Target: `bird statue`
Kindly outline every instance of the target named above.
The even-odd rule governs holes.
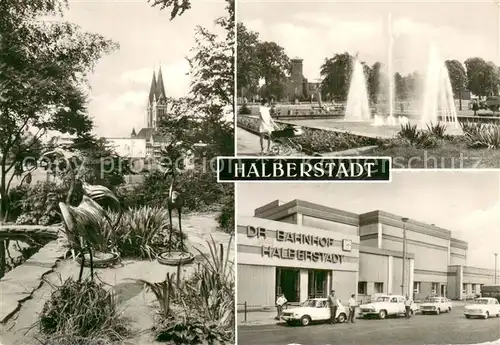
[[[45,154],[45,156],[60,156],[65,161],[70,179],[70,185],[68,194],[66,198],[66,202],[60,202],[59,206],[65,226],[63,229],[70,245],[74,257],[74,253],[75,249],[79,250],[81,257],[81,264],[78,282],[82,280],[83,270],[85,259],[85,250],[89,253],[91,276],[92,280],[94,275],[93,268],[93,253],[92,251],[94,247],[108,247],[108,240],[102,230],[102,219],[106,220],[111,228],[112,235],[115,235],[115,230],[122,216],[122,210],[120,202],[112,192],[106,187],[98,185],[91,185],[82,181],[74,170],[70,161],[71,157],[71,153],[58,148]],[[112,205],[118,210],[118,216],[114,225],[101,203]],[[80,187],[83,196],[78,206],[72,206],[71,204],[73,193]],[[112,243],[116,243],[114,238]]]
[[[165,178],[171,177],[171,180],[168,193],[167,200],[167,208],[169,216],[170,225],[169,244],[168,242],[169,251],[173,250],[172,249],[172,235],[174,231],[173,224],[172,215],[172,211],[175,210],[177,211],[179,227],[181,246],[180,250],[185,251],[186,249],[184,243],[182,228],[182,214],[183,200],[182,196],[179,192],[174,189],[176,179],[175,168],[171,166],[165,173]]]

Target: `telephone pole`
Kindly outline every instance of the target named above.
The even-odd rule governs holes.
[[[406,255],[407,257],[406,250],[406,224],[409,219],[405,217],[401,218],[401,219],[403,223],[403,255],[402,274],[402,296],[406,296],[405,292],[406,274]]]

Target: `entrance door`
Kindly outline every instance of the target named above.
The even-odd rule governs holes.
[[[308,294],[309,298],[320,298],[327,297],[328,292],[327,291],[327,277],[328,271],[318,270],[308,270]]]
[[[290,302],[300,302],[300,272],[298,269],[288,268],[276,268],[276,294],[283,293],[286,299]]]
[[[446,296],[445,291],[445,285],[442,284],[441,287],[441,292],[440,296],[443,297],[445,297]]]

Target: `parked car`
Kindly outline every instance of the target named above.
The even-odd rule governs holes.
[[[325,298],[312,298],[314,299],[309,299],[303,302],[300,307],[287,309],[283,311],[282,317],[288,324],[299,323],[303,326],[307,326],[312,322],[324,322],[330,320],[330,309],[328,306],[328,300]],[[337,308],[336,320],[340,323],[342,323],[346,321],[348,314],[348,308],[342,305]]]
[[[481,317],[486,319],[492,316],[500,317],[500,304],[496,298],[492,298],[488,297],[489,298],[480,298],[476,299],[473,303],[465,306],[464,310],[464,314],[466,318],[477,317]]]
[[[425,303],[420,304],[420,310],[421,314],[434,314],[438,315],[443,312],[450,312],[452,309],[452,305],[450,300],[444,297],[430,297],[423,302]]]
[[[365,317],[377,316],[381,319],[385,319],[388,316],[399,316],[405,314],[405,305],[406,297],[399,295],[379,295],[375,300],[370,303],[366,304],[360,306],[360,316]],[[418,311],[419,307],[414,303],[412,303],[411,308],[411,313],[414,314]]]

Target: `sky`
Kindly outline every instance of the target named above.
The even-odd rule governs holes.
[[[417,70],[425,71],[431,44],[436,44],[442,60],[455,59],[464,62],[468,57],[479,56],[492,61],[500,65],[499,42],[499,7],[492,1],[480,0],[458,1],[400,1],[396,2],[380,1],[301,1],[239,0],[237,12],[237,20],[244,23],[248,28],[259,33],[261,40],[275,42],[282,46],[290,58],[299,57],[304,59],[304,76],[313,82],[320,77],[319,70],[325,58],[331,57],[336,53],[348,52],[354,55],[358,53],[361,60],[371,64],[377,61],[386,62],[388,54],[388,18],[391,14],[394,42],[393,55],[394,70],[406,74]]]
[[[299,199],[359,214],[379,209],[391,213],[447,229],[452,231],[452,236],[467,241],[469,245],[467,265],[472,266],[494,269],[494,253],[500,251],[500,172],[463,171],[459,172],[443,171],[439,172],[431,171],[422,172],[414,171],[393,171],[393,181],[389,183],[237,183],[236,208],[238,215],[253,216],[255,209],[277,199],[286,202]]]
[[[106,1],[96,0],[69,0],[69,8],[64,19],[79,25],[85,31],[98,33],[119,43],[120,49],[100,59],[94,71],[89,78],[91,89],[89,111],[94,120],[96,133],[101,136],[112,137],[130,137],[133,127],[137,131],[145,126],[147,99],[153,73],[161,64],[167,97],[185,97],[189,91],[190,77],[186,75],[190,69],[186,59],[195,43],[194,34],[197,25],[213,29],[213,20],[226,14],[223,0],[195,0],[192,9],[170,22],[170,11],[151,7],[146,0],[110,0]]]

